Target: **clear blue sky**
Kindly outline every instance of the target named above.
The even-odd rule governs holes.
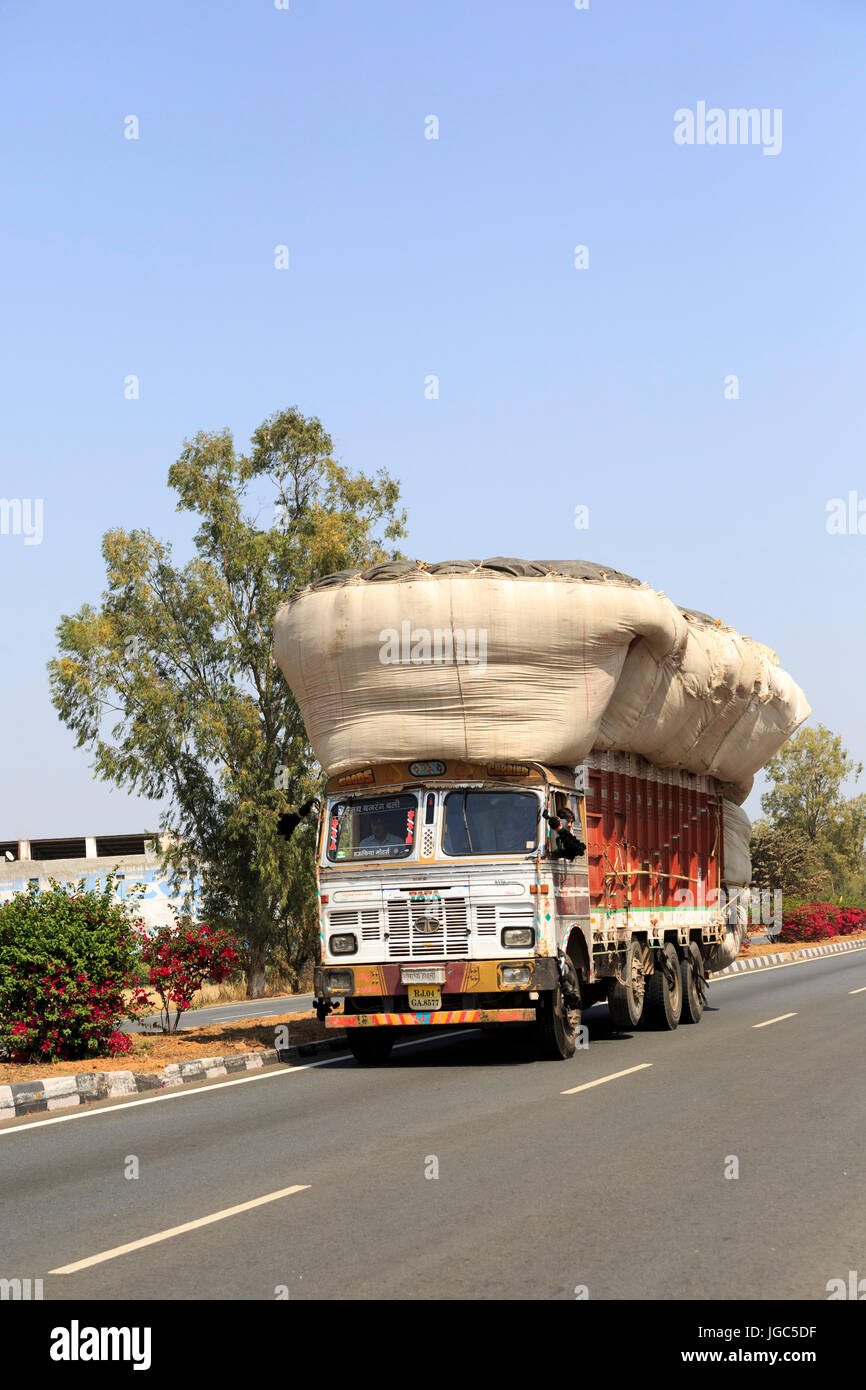
[[[866,536],[826,533],[827,499],[865,490],[866,356],[865,8],[858,0],[594,1],[582,12],[570,0],[292,1],[286,13],[267,0],[152,0],[145,5],[4,0],[0,17],[4,143],[1,497],[44,499],[43,543],[0,534],[2,776],[0,838],[132,831],[155,824],[152,808],[92,780],[87,759],[52,711],[45,672],[59,615],[100,598],[100,537],[109,526],[146,526],[187,553],[190,524],[175,515],[165,475],[187,435],[228,425],[242,448],[265,415],[292,404],[323,419],[345,464],[398,476],[410,514],[408,553],[433,560],[495,554],[603,560],[775,647],[823,720],[865,760],[863,605]],[[782,109],[782,148],[674,144],[674,111],[716,106]],[[590,507],[589,531],[574,530],[575,505]],[[123,398],[127,375],[140,377],[140,400]],[[289,246],[290,270],[274,269],[276,245]],[[589,246],[589,269],[573,268],[575,245]],[[725,400],[726,375],[739,376],[740,400]],[[440,377],[440,399],[424,399],[427,375]],[[426,116],[439,117],[439,140],[424,139]],[[138,116],[140,139],[124,139],[126,116]]]

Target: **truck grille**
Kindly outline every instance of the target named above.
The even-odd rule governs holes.
[[[460,957],[468,953],[469,934],[466,899],[445,899],[438,902],[411,902],[407,900],[390,901],[387,908],[389,939],[388,956],[393,959]]]
[[[477,935],[482,939],[492,939],[505,927],[523,927],[534,928],[536,924],[536,911],[534,906],[504,906],[492,904],[477,904],[474,909]]]
[[[476,929],[479,937],[484,938],[494,937],[496,933],[497,910],[495,904],[480,904],[475,906]]]
[[[330,913],[328,920],[329,930],[335,931],[360,930],[362,941],[379,941],[381,934],[381,913],[376,909],[364,909],[360,910],[337,910]]]
[[[536,925],[536,913],[533,907],[518,909],[499,910],[498,924],[500,928],[525,928],[534,929]]]

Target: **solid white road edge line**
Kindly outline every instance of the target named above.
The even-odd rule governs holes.
[[[651,1067],[653,1063],[644,1063],[597,1079],[569,1089],[561,1092],[562,1095],[570,1095],[587,1090],[618,1078],[623,1077],[644,1069]]]
[[[717,985],[733,980],[739,980],[761,975],[774,970],[791,968],[797,966],[819,963],[823,961],[836,960],[840,957],[845,957],[866,949],[866,943],[862,946],[856,946],[848,951],[831,952],[824,955],[793,960],[774,965],[752,970],[734,972],[732,975],[709,976],[709,983]],[[760,959],[760,957],[753,957],[750,959]]]
[[[762,1028],[781,1021],[797,1016],[795,1012],[791,1012],[751,1026],[754,1029]]]
[[[866,986],[853,990],[849,991],[849,994],[858,994],[861,992],[866,992]]]
[[[128,1100],[122,1097],[106,1098],[118,1100],[118,1104],[99,1109],[83,1106],[75,1112],[0,1130],[0,1139],[10,1135],[20,1135],[39,1128],[60,1123],[111,1114],[135,1107],[200,1095],[205,1091],[209,1092],[252,1082],[281,1077],[346,1060],[343,1054],[293,1067],[258,1072],[228,1081],[216,1082],[191,1089],[180,1089],[168,1091],[164,1094]],[[430,1042],[433,1037],[421,1037],[394,1045],[394,1050]],[[437,1034],[441,1038],[460,1036],[459,1031],[446,1034]]]
[[[212,1214],[179,1225],[48,1271],[52,1275],[70,1274],[205,1226],[305,1190],[309,1190],[310,1184],[291,1186],[239,1204]]]

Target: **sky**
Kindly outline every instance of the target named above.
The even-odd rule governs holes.
[[[593,1],[519,0],[287,0],[150,1],[142,6],[1,0],[0,109],[4,126],[0,242],[3,315],[0,355],[0,498],[28,501],[17,535],[12,511],[1,534],[0,839],[136,832],[156,826],[156,807],[99,781],[51,705],[46,670],[60,616],[101,598],[101,535],[111,527],[145,527],[190,555],[191,518],[176,515],[166,473],[189,436],[229,427],[242,451],[261,420],[288,405],[321,418],[346,466],[399,478],[410,523],[403,551],[429,561],[494,555],[599,561],[625,571],[771,646],[806,693],[814,714],[866,762],[862,597],[866,572],[866,321],[863,73],[866,9],[859,0]],[[757,144],[728,139],[728,110],[766,112]],[[854,533],[830,533],[828,505],[853,493]]]

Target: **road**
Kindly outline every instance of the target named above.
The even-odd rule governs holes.
[[[347,1055],[157,1097],[16,1121],[0,1127],[0,1219],[4,1235],[0,1277],[44,1277],[46,1299],[273,1299],[283,1288],[292,1299],[573,1299],[582,1287],[592,1299],[827,1299],[826,1282],[866,1268],[863,1058],[866,1054],[866,950],[716,981],[702,1024],[664,1034],[615,1035],[603,1005],[587,1013],[590,1046],[567,1062],[537,1062],[468,1031],[408,1044],[382,1069],[359,1068]],[[152,1237],[205,1218],[216,1218],[156,1242]],[[143,1247],[117,1255],[116,1249],[140,1240]],[[135,1158],[140,1176],[123,1177]]]
[[[224,1022],[238,1021],[248,1018],[267,1017],[310,1010],[313,1002],[313,994],[275,997],[253,1001],[243,1001],[239,1003],[222,1003],[190,1011],[182,1015],[179,1027],[180,1031],[203,1027]],[[150,1025],[158,1021],[158,1015],[150,1015],[138,1024],[131,1022],[125,1023],[124,1032],[150,1031]]]

